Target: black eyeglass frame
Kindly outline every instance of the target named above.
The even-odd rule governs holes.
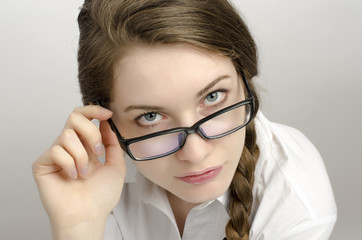
[[[245,84],[248,95],[248,98],[239,102],[222,109],[203,118],[198,121],[190,127],[182,127],[174,128],[156,132],[149,134],[137,137],[128,139],[122,137],[111,118],[107,120],[112,130],[116,135],[119,143],[121,147],[133,160],[138,161],[145,161],[152,160],[167,156],[181,149],[184,145],[186,141],[188,135],[196,133],[204,139],[210,140],[220,138],[230,134],[239,130],[247,125],[253,119],[255,110],[255,104],[254,97],[251,90],[249,85],[243,73],[242,74],[242,78]],[[244,105],[250,105],[250,116],[247,122],[233,129],[222,134],[210,137],[206,136],[202,131],[200,127],[203,123],[224,113]],[[176,148],[168,152],[154,156],[143,158],[138,158],[133,155],[131,151],[129,146],[133,143],[145,140],[151,138],[177,132],[184,133],[183,139],[178,148]],[[97,100],[97,104],[103,107],[103,104]]]

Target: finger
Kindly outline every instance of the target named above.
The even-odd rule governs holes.
[[[71,155],[69,155],[67,151],[60,146],[56,145],[52,147],[39,158],[39,160],[34,163],[33,168],[33,174],[35,178],[40,177],[44,175],[50,174],[58,172],[62,170],[71,178],[75,179],[78,177],[76,168],[74,160]]]
[[[88,106],[83,106],[75,108],[73,112],[78,113],[82,115],[89,120],[96,119],[102,120],[106,120],[110,118],[111,117],[113,113],[109,110],[98,105],[86,105]]]
[[[124,173],[125,174],[124,152],[121,148],[119,144],[118,140],[115,134],[111,129],[107,121],[102,121],[100,124],[100,129],[102,137],[103,144],[105,148],[106,156],[106,164],[114,165],[120,167]]]
[[[81,137],[79,138],[82,144],[85,148],[85,149],[88,154],[88,168],[87,170],[91,168],[92,168],[93,165],[99,163],[99,159],[97,155],[93,153],[93,151],[86,142],[84,138]],[[104,152],[103,148],[103,144],[102,147],[102,151]]]
[[[99,156],[103,155],[102,139],[101,136],[99,129],[87,118],[80,113],[78,112],[73,112],[69,117],[66,124],[64,129],[63,132],[69,130],[73,130],[78,134],[79,138],[83,138],[85,141],[90,147],[95,155]]]
[[[61,135],[60,136],[61,140],[59,141],[63,144],[62,146],[69,155],[71,155],[75,162],[76,167],[78,171],[78,175],[82,176],[83,177],[87,177],[88,171],[88,153],[83,144],[79,138],[76,132],[72,129],[68,129],[64,131],[63,131]]]

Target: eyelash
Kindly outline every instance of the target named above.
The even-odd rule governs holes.
[[[206,97],[210,95],[211,94],[221,92],[225,94],[224,98],[216,104],[214,105],[210,105],[206,107],[212,107],[212,108],[216,107],[214,108],[218,107],[224,103],[228,98],[228,94],[229,90],[225,89],[219,89],[214,91],[207,93],[209,94],[206,94],[202,101],[203,102],[205,101]]]
[[[137,116],[135,119],[136,124],[141,127],[146,128],[150,128],[154,126],[155,125],[157,124],[142,124],[139,120],[146,115],[152,113],[157,114],[162,116],[164,115],[158,112],[150,111],[146,112],[145,112]]]

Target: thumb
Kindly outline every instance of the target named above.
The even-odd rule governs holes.
[[[111,129],[109,123],[106,121],[101,121],[100,124],[100,130],[102,137],[102,141],[105,148],[105,164],[108,165],[113,165],[123,168],[121,169],[125,169],[124,155],[124,151],[122,150],[120,146],[117,138],[115,134]]]

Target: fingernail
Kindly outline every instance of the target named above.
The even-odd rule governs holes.
[[[99,156],[103,155],[103,145],[100,143],[98,143],[94,148],[95,154]]]
[[[86,177],[88,173],[88,167],[85,167],[81,169],[81,172],[80,172],[83,177]]]
[[[73,179],[77,179],[77,172],[76,168],[72,168],[74,169],[71,171],[71,176]]]

